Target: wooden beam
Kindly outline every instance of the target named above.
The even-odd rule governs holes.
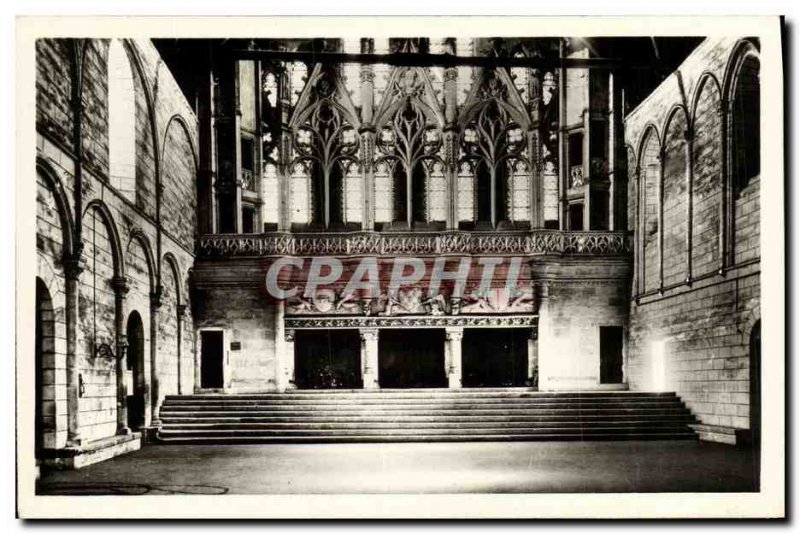
[[[389,54],[359,54],[326,52],[284,51],[255,49],[251,50],[237,49],[229,52],[233,59],[242,60],[266,60],[288,62],[298,61],[308,63],[331,63],[386,64],[396,66],[415,66],[424,67],[439,66],[444,67],[467,66],[490,68],[505,67],[524,67],[540,69],[566,68],[571,69],[653,69],[654,62],[645,62],[639,63],[619,58],[547,58],[472,56],[459,56],[447,54],[397,53]]]

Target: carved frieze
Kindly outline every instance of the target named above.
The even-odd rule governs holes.
[[[460,231],[397,233],[356,232],[334,234],[269,233],[256,235],[240,234],[216,234],[199,237],[197,244],[197,256],[211,258],[289,256],[337,256],[366,255],[389,256],[458,254],[487,255],[535,255],[548,254],[617,255],[630,253],[629,236],[624,232],[609,232],[599,231],[573,232],[550,230],[535,230],[528,232],[466,232]]]
[[[297,295],[287,300],[285,306],[286,316],[343,315],[361,315],[369,317],[386,317],[412,315],[440,316],[466,314],[531,313],[535,312],[533,293],[529,288],[510,291],[504,288],[491,288],[479,294],[471,293],[461,298],[440,293],[430,297],[422,287],[412,287],[387,292],[376,298],[362,298],[354,294],[345,295],[332,289],[318,289],[313,296],[308,297]]]

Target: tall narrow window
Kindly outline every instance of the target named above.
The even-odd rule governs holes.
[[[334,70],[318,70],[312,83],[311,103],[297,113],[298,120],[293,127],[295,152],[293,168],[307,171],[309,190],[305,193],[310,196],[308,224],[317,229],[344,228],[345,221],[344,177],[352,166],[358,166],[359,137],[356,130],[357,120],[340,102],[344,97],[336,92],[338,73]]]
[[[519,122],[512,117],[512,108],[505,100],[507,91],[493,72],[485,75],[482,101],[473,106],[470,118],[461,134],[462,152],[461,160],[473,162],[476,173],[477,207],[477,228],[493,229],[513,224],[514,217],[529,209],[529,198],[527,192],[523,193],[526,181],[531,176],[527,158],[525,136]],[[519,174],[519,180],[514,179]]]
[[[136,152],[135,135],[136,129],[134,80],[129,59],[122,43],[114,39],[110,45],[108,57],[108,91],[109,175],[111,185],[132,202],[136,200]]]
[[[430,109],[416,97],[406,96],[405,101],[382,128],[376,140],[376,145],[379,156],[375,163],[378,171],[383,167],[390,169],[393,189],[392,216],[392,228],[399,229],[426,228],[430,225],[428,196],[431,191],[429,181],[435,173],[436,163],[443,164],[440,152],[442,145],[442,137],[440,128],[431,121],[425,111]],[[410,84],[418,83],[418,72],[408,68],[403,75],[403,79]],[[437,212],[435,216],[442,216],[441,212]]]
[[[739,61],[735,76],[731,101],[732,141],[731,153],[732,165],[732,200],[731,212],[733,218],[730,231],[732,236],[729,262],[736,264],[757,259],[760,255],[760,217],[758,211],[760,191],[760,99],[759,60],[754,50],[749,50]]]
[[[750,56],[742,62],[732,104],[732,110],[734,134],[733,140],[734,180],[734,190],[737,195],[745,189],[752,178],[759,175],[760,159],[760,98],[759,65],[757,58]]]

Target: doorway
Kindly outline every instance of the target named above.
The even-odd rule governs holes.
[[[145,405],[144,360],[144,347],[145,343],[143,323],[140,314],[136,311],[132,311],[128,318],[126,329],[126,338],[128,345],[126,356],[126,369],[131,373],[133,390],[129,390],[126,399],[127,403],[128,427],[135,430],[140,428],[144,425]]]
[[[465,387],[512,387],[525,386],[528,379],[528,345],[530,330],[519,328],[473,328],[464,330],[462,345],[462,382]]]
[[[379,332],[379,383],[381,388],[392,388],[447,387],[447,382],[444,361],[445,334],[443,329],[415,329],[411,330],[399,329],[386,329]]]
[[[220,330],[203,330],[201,334],[201,388],[208,389],[222,389],[224,386],[224,332]]]
[[[600,384],[622,384],[624,379],[623,366],[623,328],[620,326],[600,326]]]
[[[352,389],[362,387],[361,366],[361,342],[358,330],[326,330],[297,330],[295,336],[295,384],[300,389],[335,389],[339,388]]]

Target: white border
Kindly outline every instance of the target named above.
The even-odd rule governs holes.
[[[34,198],[35,110],[33,38],[37,35],[107,37],[121,35],[133,37],[336,36],[341,33],[380,36],[404,34],[447,35],[547,36],[660,35],[755,35],[761,39],[761,57],[763,146],[761,203],[762,225],[762,300],[764,372],[763,431],[762,493],[756,494],[676,494],[394,495],[228,496],[220,498],[190,496],[86,497],[37,497],[33,495],[32,424],[32,396],[23,394],[33,380],[32,358],[18,357],[17,417],[20,422],[18,438],[18,512],[23,517],[209,518],[358,517],[387,518],[412,517],[445,518],[506,517],[544,518],[579,517],[776,517],[784,514],[784,330],[783,105],[780,29],[777,17],[688,17],[534,18],[421,18],[417,17],[336,19],[312,18],[257,19],[253,18],[29,18],[18,18],[16,38],[17,259],[17,350],[20,355],[33,354],[33,331],[25,317],[33,316],[33,300],[21,296],[33,294],[35,218],[31,215]]]

